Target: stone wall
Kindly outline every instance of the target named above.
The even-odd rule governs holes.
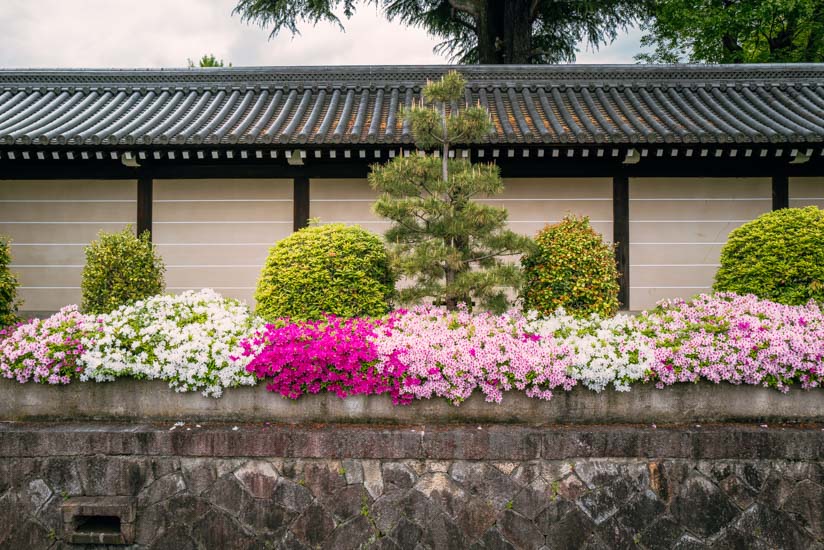
[[[405,427],[237,425],[36,424],[0,423],[0,549],[104,548],[97,546],[66,544],[70,533],[63,521],[81,506],[133,507],[133,517],[123,517],[133,545],[112,547],[173,549],[373,548],[574,549],[824,548],[824,433],[821,426],[712,425],[698,426],[527,427],[478,425]]]

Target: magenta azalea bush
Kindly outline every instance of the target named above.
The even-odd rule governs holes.
[[[820,387],[824,373],[824,313],[814,301],[804,306],[791,306],[760,299],[753,295],[742,296],[730,293],[720,293],[712,295],[701,295],[689,301],[679,300],[663,301],[655,310],[643,314],[639,319],[640,332],[651,340],[654,354],[651,377],[660,387],[678,382],[695,382],[702,379],[717,383],[750,384],[772,387],[785,391],[796,382],[807,388]]]
[[[43,320],[35,319],[0,331],[0,373],[3,377],[16,380],[22,384],[31,380],[38,383],[57,384],[66,384],[80,375],[83,369],[77,362],[84,351],[81,339],[99,329],[95,317],[81,314],[75,304],[65,307],[55,314]]]
[[[383,321],[364,318],[343,319],[330,315],[321,320],[266,325],[265,330],[242,342],[244,357],[253,357],[246,369],[267,382],[267,389],[293,399],[306,393],[315,394],[325,391],[333,393],[342,398],[352,395],[372,395],[390,393],[396,402],[401,402],[398,381],[404,373],[392,356],[381,357],[375,344],[379,330],[390,330],[395,317]]]

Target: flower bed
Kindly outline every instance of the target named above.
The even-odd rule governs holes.
[[[270,391],[295,399],[307,394],[329,393],[340,396],[389,394],[397,405],[437,397],[458,405],[478,391],[488,401],[500,402],[506,391],[548,401],[554,393],[580,386],[599,392],[609,387],[623,392],[638,384],[666,385],[701,381],[759,385],[786,391],[792,386],[817,388],[824,374],[824,315],[819,305],[789,306],[733,294],[702,295],[690,301],[673,300],[639,316],[575,319],[562,311],[545,318],[513,312],[497,315],[423,307],[396,311],[381,319],[341,319],[330,316],[320,321],[292,323],[285,319],[267,325],[249,313],[245,306],[206,290],[174,296],[157,296],[97,317],[82,315],[72,306],[45,320],[36,320],[7,330],[0,345],[0,374],[20,382],[64,384],[74,380],[102,382],[124,377],[166,380],[175,391],[198,391],[218,398],[226,389],[264,381]]]

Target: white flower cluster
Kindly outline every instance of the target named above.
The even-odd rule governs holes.
[[[544,339],[551,338],[553,343],[567,348],[573,358],[568,374],[590,389],[600,393],[611,383],[617,391],[629,391],[631,383],[643,379],[646,372],[652,368],[654,352],[648,341],[643,336],[635,318],[627,315],[618,315],[612,318],[601,318],[594,314],[590,318],[579,319],[565,313],[564,309],[560,309],[551,316],[540,319],[534,311],[528,315],[528,329]]]
[[[199,391],[208,396],[219,397],[224,388],[255,384],[256,378],[244,369],[252,357],[243,357],[239,342],[261,328],[261,322],[251,315],[247,307],[237,301],[224,298],[210,288],[199,291],[188,291],[179,295],[159,295],[124,306],[106,315],[101,316],[96,334],[83,340],[85,351],[79,360],[85,368],[81,380],[111,381],[120,376],[166,380],[176,392]]]

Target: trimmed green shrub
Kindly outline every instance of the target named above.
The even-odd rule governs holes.
[[[19,283],[15,275],[10,271],[9,266],[11,262],[10,242],[8,238],[0,236],[0,328],[15,324],[19,319],[17,314],[20,303],[17,298],[17,290]]]
[[[812,299],[820,303],[824,301],[824,211],[815,206],[802,208],[787,208],[764,214],[732,231],[721,252],[720,267],[716,275],[714,287],[716,291],[734,292],[740,294],[751,293],[761,298],[790,305],[801,305]]]
[[[614,247],[605,243],[602,238],[591,226],[587,217],[566,216],[559,224],[547,226],[536,235],[536,247],[534,251],[524,256],[521,261],[524,272],[524,283],[521,294],[525,311],[533,310],[545,315],[553,314],[558,308],[564,308],[566,312],[578,317],[588,316],[593,313],[603,316],[612,316],[618,311],[618,276],[614,254]]]
[[[84,312],[94,314],[107,313],[123,305],[161,293],[165,289],[164,276],[165,266],[151,242],[148,230],[137,238],[130,225],[121,231],[113,233],[99,232],[97,240],[92,242],[85,250],[86,262],[82,275],[82,308]]]
[[[340,224],[331,224],[304,228],[275,244],[271,249],[257,286],[255,297],[257,304],[256,313],[266,318],[290,317],[297,320],[316,319],[327,313],[345,317],[382,315],[389,310],[389,301],[394,293],[394,278],[390,269],[388,254],[382,241],[379,237],[359,227]]]

